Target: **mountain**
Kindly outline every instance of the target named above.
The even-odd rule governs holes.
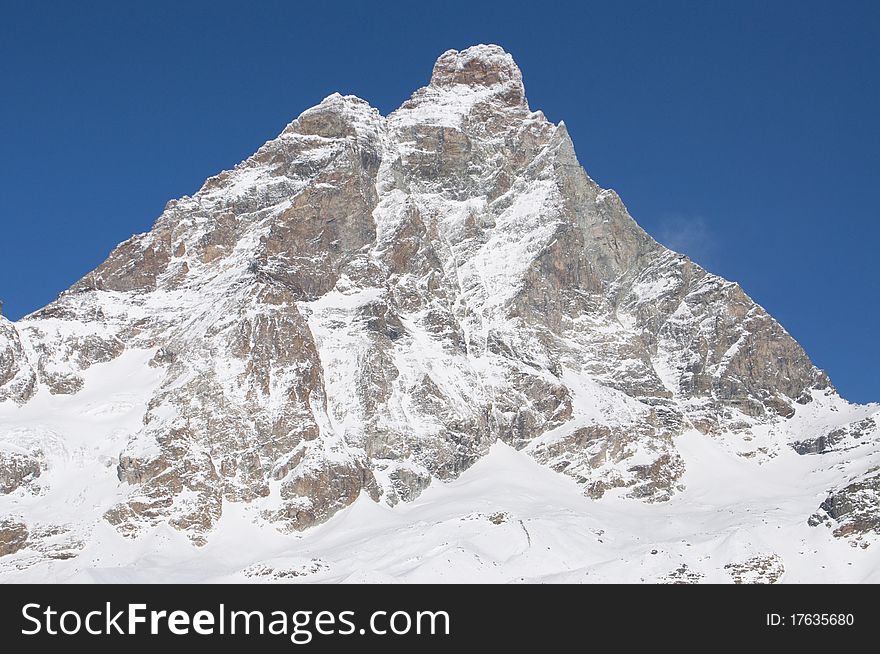
[[[880,406],[848,404],[790,335],[739,287],[662,246],[637,225],[615,191],[600,188],[580,166],[567,130],[528,106],[519,68],[501,47],[481,45],[439,56],[428,84],[386,118],[360,98],[335,94],[303,113],[245,162],[207,180],[197,194],[169,202],[151,231],[120,244],[104,263],[46,307],[15,323],[0,321],[0,571],[4,579],[128,579],[157,568],[202,581],[219,577],[337,579],[386,578],[603,579],[660,581],[818,579],[827,565],[840,578],[878,578],[868,549],[880,531]],[[508,545],[525,534],[528,548]]]

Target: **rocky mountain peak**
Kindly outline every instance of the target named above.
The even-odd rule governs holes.
[[[231,502],[243,506],[253,521],[270,523],[282,531],[305,530],[355,503],[359,496],[394,505],[411,500],[430,485],[456,479],[501,441],[576,482],[586,497],[664,502],[685,491],[688,464],[678,444],[685,437],[710,439],[732,456],[756,467],[794,451],[804,455],[864,447],[876,441],[876,408],[851,406],[841,399],[790,334],[738,287],[662,246],[640,228],[615,192],[602,189],[583,171],[564,123],[555,126],[525,102],[521,74],[511,55],[489,44],[441,54],[430,82],[385,119],[367,101],[335,93],[303,113],[238,167],[214,176],[195,195],[170,203],[150,232],[133,237],[55,302],[18,323],[0,320],[0,503],[8,513],[26,513],[27,496],[58,503],[52,514],[86,532],[104,520],[129,537],[163,524],[184,532],[196,544],[205,544]],[[865,495],[862,464],[842,476],[841,500],[826,512],[828,525],[847,524],[846,498]],[[68,485],[52,490],[56,470],[88,468],[89,474],[67,474]],[[84,506],[96,507],[86,520],[67,501],[68,496],[89,497]],[[96,488],[115,489],[100,496],[69,478],[102,479]],[[3,432],[5,424],[28,425]]]
[[[343,95],[337,92],[326,97],[317,105],[305,111],[285,129],[282,135],[294,133],[305,136],[318,136],[326,138],[338,138],[353,135],[359,130],[370,129],[375,130],[375,123],[381,119],[379,112],[366,101],[354,95]]]
[[[458,84],[473,86],[488,86],[499,84],[522,82],[522,74],[513,57],[498,45],[481,45],[472,46],[461,51],[451,49],[443,53],[434,64],[431,80],[431,86],[442,86]]]
[[[449,50],[442,54],[435,63],[431,77],[430,86],[439,89],[460,86],[469,87],[473,89],[487,88],[504,89],[512,99],[524,99],[524,91],[521,71],[511,55],[498,45],[475,45],[461,51]]]

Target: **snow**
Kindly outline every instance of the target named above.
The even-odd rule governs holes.
[[[423,102],[411,107],[404,107],[391,114],[388,119],[391,127],[398,129],[425,127],[439,127],[453,129],[459,129],[463,120],[477,103],[487,100],[497,93],[495,89],[487,88],[476,90],[463,84],[441,89],[425,89]],[[409,147],[416,141],[404,141],[402,145]]]
[[[295,582],[614,582],[662,581],[684,563],[705,582],[729,583],[733,580],[725,565],[775,553],[786,566],[781,582],[879,582],[880,570],[875,552],[849,546],[825,530],[809,528],[802,517],[814,508],[826,478],[810,469],[810,460],[792,453],[771,462],[770,474],[760,474],[756,465],[730,454],[711,439],[692,431],[677,442],[688,464],[685,491],[661,506],[614,498],[592,501],[584,497],[574,481],[535,463],[529,456],[500,443],[456,481],[432,486],[415,501],[390,508],[364,497],[328,522],[301,535],[283,536],[269,526],[255,523],[252,506],[228,503],[215,534],[205,548],[195,549],[181,533],[160,525],[134,541],[121,537],[108,525],[98,522],[85,549],[76,559],[53,561],[18,571],[7,569],[4,581],[151,583],[274,581]]]
[[[52,396],[44,388],[27,404],[19,406],[10,402],[0,403],[0,448],[15,447],[41,452],[48,468],[39,478],[39,492],[35,494],[22,489],[0,497],[0,515],[12,517],[26,515],[31,525],[66,525],[77,531],[85,527],[78,525],[84,518],[97,522],[103,513],[119,500],[125,491],[116,476],[116,463],[129,438],[141,428],[147,400],[160,382],[159,372],[145,365],[155,352],[131,350],[109,363],[96,365],[83,373],[85,386],[76,396]],[[0,558],[0,576],[11,562]]]

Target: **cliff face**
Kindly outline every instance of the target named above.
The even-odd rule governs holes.
[[[692,430],[759,466],[793,444],[804,455],[820,450],[807,444],[842,429],[859,431],[859,445],[877,449],[876,407],[853,407],[839,398],[827,378],[780,325],[739,288],[655,242],[635,223],[615,191],[601,189],[580,166],[564,124],[555,125],[527,105],[520,71],[509,54],[493,45],[446,52],[436,61],[430,82],[387,118],[358,98],[335,94],[301,115],[245,162],[209,179],[196,195],[169,202],[153,229],[120,245],[101,266],[48,306],[14,325],[0,318],[0,400],[10,416],[0,460],[0,493],[51,482],[52,457],[45,430],[12,429],[16,409],[51,395],[78,401],[104,363],[136,361],[112,391],[127,396],[114,416],[128,416],[100,447],[108,475],[118,478],[99,516],[131,537],[164,522],[203,545],[229,503],[247,503],[283,531],[302,530],[328,519],[363,494],[390,505],[413,500],[430,484],[458,477],[500,440],[573,479],[594,500],[609,492],[648,502],[667,501],[682,489],[686,467],[675,441]],[[826,517],[853,525],[876,525],[876,519],[847,520],[836,501]],[[51,443],[66,443],[60,428],[53,427]],[[840,493],[858,483],[841,476]],[[70,465],[69,452],[53,465]]]

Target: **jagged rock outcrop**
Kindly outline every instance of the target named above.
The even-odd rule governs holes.
[[[27,355],[24,351],[20,335],[14,325],[0,314],[0,402],[10,400],[21,404],[28,401],[36,393],[37,379]]]
[[[27,543],[29,533],[25,524],[8,519],[0,520],[0,556],[13,554],[24,548]]]
[[[390,504],[413,500],[433,481],[453,479],[481,458],[498,439],[575,479],[592,499],[614,492],[649,502],[667,501],[681,489],[685,465],[675,440],[689,429],[717,439],[727,434],[786,433],[788,421],[812,401],[843,402],[793,338],[740,288],[657,243],[637,225],[616,193],[599,187],[580,166],[565,124],[553,124],[527,104],[520,69],[498,46],[477,46],[439,57],[428,84],[386,118],[359,98],[334,94],[301,115],[245,162],[206,181],[196,195],[169,202],[151,231],[124,242],[96,269],[50,305],[14,325],[0,318],[0,399],[26,404],[40,388],[57,395],[83,393],[91,368],[145,350],[154,379],[138,426],[125,431],[112,464],[125,495],[102,515],[123,534],[136,536],[149,526],[167,522],[203,545],[229,502],[254,503],[262,517],[288,532],[320,524],[363,494]],[[822,452],[840,438],[806,434],[797,450]],[[39,469],[1,464],[3,489]],[[742,456],[772,456],[760,439]]]
[[[875,415],[838,426],[831,426],[817,436],[793,443],[792,447],[800,454],[821,454],[834,451],[840,452],[849,450],[880,440],[880,424],[878,424],[878,417]]]
[[[44,464],[39,451],[33,452],[18,450],[10,448],[0,450],[0,494],[8,494],[39,477],[43,469]]]
[[[848,483],[832,491],[814,514],[809,519],[809,525],[814,526],[824,525],[833,529],[835,536],[845,538],[866,548],[870,543],[869,536],[880,534],[880,468],[874,468]]]

